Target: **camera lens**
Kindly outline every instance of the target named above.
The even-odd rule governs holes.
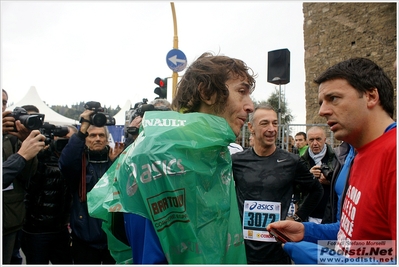
[[[21,122],[27,129],[34,130],[39,129],[43,124],[44,119],[44,115],[40,114],[35,114],[33,115],[21,115],[19,118]]]
[[[107,120],[106,116],[104,115],[106,114],[101,113],[97,113],[93,115],[91,119],[92,119],[92,124],[97,127],[102,127],[106,124]]]

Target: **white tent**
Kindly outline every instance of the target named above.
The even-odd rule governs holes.
[[[56,125],[74,125],[79,124],[79,122],[64,116],[56,112],[49,107],[43,102],[34,86],[31,87],[25,96],[18,102],[13,105],[8,107],[7,110],[14,110],[15,107],[20,107],[24,105],[34,105],[39,109],[40,113],[45,115],[44,121]]]
[[[115,125],[125,125],[126,115],[126,111],[129,111],[132,105],[130,100],[127,100],[125,104],[121,110],[116,114],[113,116],[115,119]]]

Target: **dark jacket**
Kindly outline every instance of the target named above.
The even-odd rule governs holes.
[[[323,218],[326,206],[329,200],[331,189],[333,186],[331,182],[332,176],[334,175],[334,171],[339,163],[334,150],[330,145],[326,144],[327,148],[326,153],[321,162],[329,167],[331,175],[325,178],[330,181],[329,185],[322,184],[323,189],[324,191],[323,196],[316,208],[308,216],[319,218]],[[301,156],[307,164],[309,171],[315,164],[314,160],[310,157],[309,153],[309,149]]]
[[[26,161],[23,157],[16,153],[19,148],[21,143],[15,136],[9,135],[3,135],[3,190],[12,184],[13,189],[4,191],[2,192],[3,196],[3,235],[9,234],[21,229],[25,219],[25,206],[24,204],[25,188],[27,180],[31,177],[36,170],[37,164],[37,159],[36,157],[29,161]]]
[[[52,155],[44,154],[43,158],[39,157],[39,162],[37,171],[28,183],[27,192],[25,199],[26,211],[26,222],[24,226],[24,230],[31,233],[41,233],[58,232],[66,228],[69,221],[69,215],[72,199],[69,189],[68,182],[61,173],[58,166],[58,158]]]
[[[86,163],[85,165],[86,171],[86,190],[85,194],[90,191],[111,165],[112,163],[108,156],[108,149],[101,154],[96,154],[94,155],[87,150],[85,144],[85,135],[79,131],[78,133],[72,135],[62,152],[59,161],[59,166],[62,173],[70,181],[72,196],[73,197],[70,218],[70,224],[72,231],[72,237],[75,236],[92,247],[98,249],[103,249],[107,247],[107,240],[105,232],[101,228],[102,220],[90,217],[88,213],[88,209],[86,201],[81,201],[79,194],[80,182],[82,178],[82,156],[84,155]],[[99,157],[103,160],[97,160],[92,157]],[[88,154],[90,156],[91,162],[89,160]]]
[[[342,142],[339,147],[334,148],[335,153],[338,160],[338,164],[336,164],[332,178],[331,183],[330,193],[330,197],[328,202],[326,206],[325,212],[322,220],[322,224],[331,223],[335,223],[337,220],[337,213],[338,207],[337,209],[338,196],[335,191],[335,187],[336,181],[341,170],[345,162],[346,157],[350,151],[350,147],[348,143],[344,142]]]

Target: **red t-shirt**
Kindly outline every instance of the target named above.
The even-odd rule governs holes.
[[[397,199],[396,194],[396,168],[397,164],[396,159],[396,127],[378,138],[357,150],[357,154],[350,172],[350,177],[348,189],[345,197],[341,215],[340,228],[338,235],[338,244],[343,244],[350,240],[351,243],[356,240],[396,240],[396,203]]]

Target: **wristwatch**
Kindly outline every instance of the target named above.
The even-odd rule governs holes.
[[[296,214],[295,214],[291,217],[295,220],[293,221],[302,222],[302,219]]]

